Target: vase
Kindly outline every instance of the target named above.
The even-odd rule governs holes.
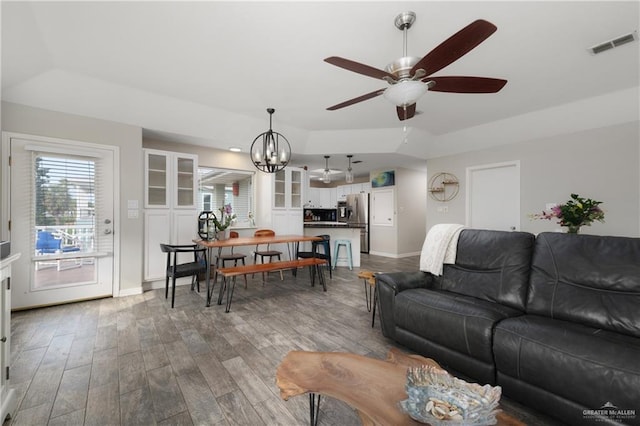
[[[221,230],[216,233],[216,239],[221,240],[225,240],[229,238],[229,230],[227,229],[223,230]]]
[[[567,233],[578,234],[580,229],[580,228],[579,224],[578,226],[572,225],[568,225],[567,229],[568,227]]]

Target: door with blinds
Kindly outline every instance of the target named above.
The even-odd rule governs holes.
[[[21,137],[11,137],[9,143],[11,163],[10,180],[10,232],[12,251],[23,253],[15,270],[12,304],[13,309],[42,306],[114,295],[114,184],[117,148],[72,141]]]

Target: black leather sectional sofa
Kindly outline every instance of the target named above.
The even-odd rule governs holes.
[[[536,236],[528,233],[465,229],[460,233],[455,264],[445,265],[441,277],[420,271],[377,274],[377,288],[383,334],[422,355],[433,358],[454,372],[479,382],[501,385],[505,395],[569,424],[640,424],[640,238],[609,237],[575,234],[543,233]]]

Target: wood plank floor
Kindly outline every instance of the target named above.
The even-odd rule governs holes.
[[[204,307],[205,292],[191,292],[188,286],[177,287],[174,310],[164,296],[164,290],[149,291],[141,295],[83,302],[14,313],[12,318],[11,383],[18,395],[18,411],[5,425],[305,425],[309,422],[308,398],[303,396],[282,401],[275,383],[275,369],[289,350],[344,351],[382,358],[394,343],[382,336],[377,319],[375,328],[371,328],[371,313],[366,311],[363,281],[356,276],[359,269],[336,268],[325,293],[319,285],[311,288],[307,270],[299,271],[297,280],[286,272],[284,281],[272,273],[264,286],[257,274],[245,290],[243,280],[238,280],[230,313],[224,314],[224,306]],[[344,403],[327,398],[322,401],[319,425],[360,425],[356,413]],[[364,254],[362,270],[387,271],[417,270],[419,258],[393,259]],[[539,414],[505,400],[504,409],[531,425],[555,424]]]

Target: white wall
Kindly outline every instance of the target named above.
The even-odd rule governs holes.
[[[581,228],[581,233],[640,237],[640,134],[638,121],[613,126],[545,138],[429,160],[427,166],[429,176],[442,171],[453,173],[460,179],[461,184],[458,196],[447,204],[449,208],[448,213],[439,213],[436,209],[441,204],[429,198],[427,202],[427,228],[439,223],[465,223],[465,200],[466,196],[465,177],[467,167],[514,160],[521,160],[521,230],[536,233],[555,230],[561,227],[553,221],[531,220],[527,215],[544,210],[547,203],[561,203],[567,201],[572,193],[604,202],[601,206],[605,212],[605,223],[596,222],[590,227]]]
[[[127,200],[138,200],[140,206],[143,206],[143,184],[142,129],[139,127],[74,115],[2,102],[2,130],[6,131],[117,146],[120,151],[120,168],[122,175],[120,181],[120,213],[113,219],[118,221],[120,226],[120,292],[137,292],[141,287],[142,277],[143,237],[143,224],[142,214],[136,219],[128,219],[127,214]]]
[[[401,257],[419,254],[426,235],[426,215],[427,179],[424,172],[403,168],[395,168],[395,186],[380,188],[381,189],[394,188],[394,211],[393,226],[382,226],[370,225],[370,253],[390,257]],[[380,172],[387,171],[392,169],[381,169],[370,172],[373,177]],[[376,188],[372,188],[372,197],[375,193]]]
[[[400,256],[420,253],[426,234],[427,182],[427,177],[424,172],[403,168],[396,169],[397,189],[397,208],[398,236],[398,253]]]

